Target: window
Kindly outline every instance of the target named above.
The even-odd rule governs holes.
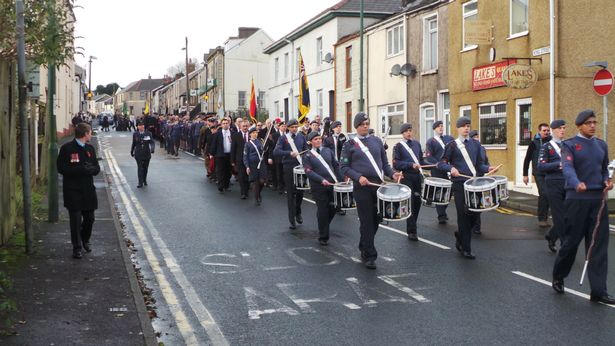
[[[281,114],[280,109],[279,101],[275,101],[274,104],[274,116],[278,116],[282,118],[283,116],[283,114]]]
[[[403,24],[387,29],[387,57],[396,55],[402,53],[404,50],[405,43],[404,45],[404,28]]]
[[[506,103],[498,103],[496,104],[489,104],[479,105],[479,130],[481,143],[484,145],[501,146],[505,146],[507,142],[506,126],[507,122],[506,113]]]
[[[346,72],[345,86],[346,88],[350,88],[352,84],[352,46],[347,46],[345,52],[346,53],[345,60],[345,74]]]
[[[524,34],[528,32],[528,6],[529,0],[510,0],[510,36],[520,35]]]
[[[238,107],[243,108],[241,107],[245,108],[246,106],[246,92],[244,91],[238,91]]]
[[[298,48],[297,47],[295,56],[296,62],[295,74],[298,76],[300,72],[300,62],[299,60],[301,52],[300,53],[300,48]],[[305,65],[305,62],[304,63]]]
[[[460,106],[459,109],[459,117],[464,116],[465,116],[471,119],[471,106],[469,105],[465,105],[467,106]]]
[[[346,102],[345,106],[346,120],[346,131],[348,132],[352,132],[352,116],[353,118],[352,109],[352,102]]]
[[[274,81],[278,81],[279,79],[279,58],[275,58],[274,63]]]
[[[437,17],[435,15],[424,19],[423,42],[423,71],[432,71],[438,69],[438,22]]]
[[[532,139],[532,124],[531,120],[532,112],[532,103],[531,99],[525,99],[516,101],[517,106],[518,128],[518,138],[519,146],[527,146],[531,143]]]
[[[475,48],[478,46],[465,43],[465,26],[468,21],[473,21],[478,19],[478,7],[477,0],[473,0],[463,4],[462,17],[463,15],[463,28],[462,35],[463,49],[470,49]]]
[[[316,112],[317,110],[317,115],[323,115],[323,106],[324,102],[323,97],[323,90],[321,89],[316,90],[317,106]]]
[[[144,100],[146,97],[146,91],[140,91],[140,95],[139,98],[140,100]]]
[[[316,39],[316,65],[319,66],[321,65],[323,58],[323,54],[322,37],[320,37]]]
[[[284,78],[287,78],[289,75],[289,53],[285,53],[284,56]]]
[[[294,104],[292,110],[293,108],[296,113],[294,114],[297,114],[297,118],[299,115],[299,102],[298,95],[294,97]]]
[[[420,106],[420,133],[419,140],[422,146],[425,147],[426,141],[430,137],[433,130],[433,125],[435,121],[435,106],[429,103]]]
[[[444,130],[447,135],[450,130],[451,121],[450,114],[450,95],[448,91],[444,91],[439,93],[439,108],[441,111],[440,118],[444,124]]]
[[[379,107],[381,119],[381,129],[380,133],[383,135],[399,134],[401,125],[405,122],[405,107],[403,103],[399,103],[401,104],[397,104]]]
[[[258,91],[257,102],[257,107],[260,109],[264,108],[265,100],[265,91]]]

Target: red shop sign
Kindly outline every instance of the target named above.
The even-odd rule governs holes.
[[[511,59],[509,60],[495,63],[483,66],[472,68],[472,90],[475,91],[499,87],[506,85],[502,78],[502,74],[505,69],[510,65],[516,63],[516,59]]]

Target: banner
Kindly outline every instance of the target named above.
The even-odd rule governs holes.
[[[250,118],[253,123],[256,123],[257,121],[256,117],[257,111],[256,94],[255,96],[254,82],[252,78],[249,106],[249,112]]]
[[[306,117],[310,110],[310,105],[309,88],[306,74],[304,64],[301,53],[299,51],[300,80],[299,78],[299,94],[298,101],[299,99],[298,112],[298,120],[301,125],[304,122]]]

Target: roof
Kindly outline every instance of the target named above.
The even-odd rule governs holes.
[[[448,0],[404,0],[402,6],[403,4],[403,11],[407,12],[408,11],[412,11],[420,9],[424,7],[427,7],[434,4],[444,2],[448,2]]]
[[[104,94],[95,95],[93,98],[93,100],[94,102],[98,102],[106,100],[110,98],[111,98],[111,96],[107,94],[103,93]]]
[[[294,40],[319,27],[331,20],[337,17],[360,17],[360,4],[361,0],[343,0],[326,9],[291,32],[273,43],[264,49],[264,53],[269,54],[279,50],[287,44],[286,40]],[[364,17],[373,18],[385,18],[393,14],[402,10],[401,4],[400,0],[364,0]]]
[[[150,91],[154,89],[163,84],[164,79],[154,79],[149,78],[145,79],[142,79],[138,81],[132,83],[128,86],[126,88],[124,91],[128,92],[141,91]]]

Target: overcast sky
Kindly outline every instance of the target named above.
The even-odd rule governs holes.
[[[174,0],[168,1],[146,0],[76,0],[75,14],[77,18],[76,27],[76,36],[84,37],[76,39],[76,46],[82,47],[84,56],[76,56],[76,62],[87,69],[87,62],[90,55],[97,57],[92,64],[92,90],[99,84],[105,85],[116,81],[122,88],[131,82],[144,78],[151,74],[152,78],[162,78],[168,68],[184,61],[185,55],[183,50],[186,35],[189,41],[188,47],[190,56],[202,61],[203,54],[211,48],[222,45],[229,36],[236,36],[238,27],[260,27],[275,41],[327,8],[335,4],[338,0]]]

